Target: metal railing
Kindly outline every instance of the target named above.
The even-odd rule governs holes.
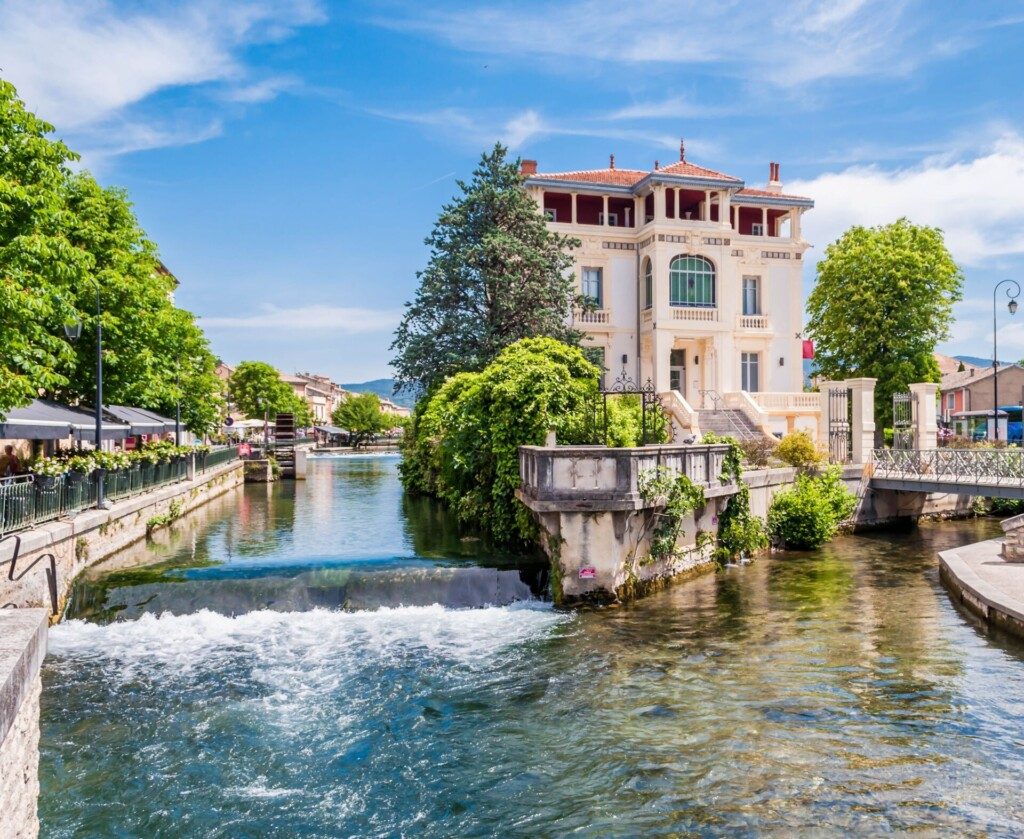
[[[156,488],[186,480],[189,473],[189,458],[184,458],[153,464],[138,464],[127,469],[106,471],[85,475],[71,472],[55,477],[42,477],[26,475],[0,479],[0,536],[60,518],[70,517],[96,504],[97,481],[102,480],[106,497],[112,501],[122,500]],[[238,458],[237,447],[229,446],[212,450],[200,464],[197,456],[196,472],[204,472]]]
[[[947,448],[925,449],[893,449],[884,448],[874,450],[874,476],[895,479],[919,479],[943,481],[951,484],[968,482],[995,485],[1018,486],[1024,487],[1024,450],[1017,448],[989,449],[959,449]]]

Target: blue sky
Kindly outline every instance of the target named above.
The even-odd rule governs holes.
[[[675,159],[680,136],[685,136],[689,159],[762,184],[770,160],[780,160],[786,190],[816,198],[803,229],[810,242],[805,294],[825,246],[852,223],[885,223],[901,215],[941,226],[969,281],[947,351],[991,354],[991,284],[1005,276],[1024,278],[1024,8],[1020,4],[850,0],[769,5],[743,2],[487,2],[471,4],[292,0],[183,0],[178,3],[100,0],[0,0],[0,67],[35,111],[50,121],[104,183],[127,186],[144,225],[181,283],[177,301],[200,315],[216,352],[229,362],[258,357],[288,370],[312,370],[350,381],[388,375],[390,334],[428,256],[422,243],[440,207],[485,148],[500,140],[549,171],[605,166],[611,152],[620,166],[637,168]],[[1000,355],[1024,356],[1024,307],[1014,323],[1001,313]]]

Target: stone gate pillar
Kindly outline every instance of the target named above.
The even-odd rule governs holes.
[[[914,449],[928,449],[936,447],[938,427],[937,418],[937,396],[939,385],[935,383],[917,383],[909,385],[909,389],[912,395],[912,414]]]
[[[820,402],[820,411],[818,417],[817,441],[820,446],[829,446],[829,388],[837,383],[826,380],[818,383]]]
[[[874,411],[874,391],[877,380],[873,378],[854,378],[845,381],[850,389],[852,414],[851,433],[851,458],[853,463],[862,464],[870,462],[873,456],[875,432]]]

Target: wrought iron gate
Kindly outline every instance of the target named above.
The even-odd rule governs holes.
[[[893,414],[893,449],[908,450],[914,448],[914,439],[913,422],[916,409],[916,395],[909,392],[895,393],[892,398]]]
[[[658,428],[664,425],[670,436],[674,436],[674,429],[670,419],[666,414],[652,382],[649,378],[643,386],[638,386],[624,371],[606,388],[600,388],[596,395],[593,413],[593,441],[595,445],[608,445],[608,397],[636,396],[639,400],[641,409],[641,446],[661,442],[658,438]]]
[[[828,440],[830,461],[834,463],[845,463],[850,461],[852,457],[852,400],[850,388],[842,385],[828,388]]]

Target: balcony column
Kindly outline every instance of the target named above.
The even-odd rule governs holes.
[[[666,219],[664,202],[665,200],[664,187],[659,185],[653,188],[652,193],[654,197],[654,218],[655,222],[662,222]]]
[[[790,230],[792,239],[798,242],[801,238],[801,230],[800,226],[802,212],[798,209],[795,208],[790,212],[791,226]]]
[[[770,235],[770,231],[768,230],[767,209],[766,207],[762,207],[762,235],[766,236]]]
[[[710,191],[706,190],[704,192],[704,200],[701,207],[701,220],[706,222],[710,220]]]
[[[571,196],[571,214],[570,223],[577,224],[577,193],[572,191]]]
[[[608,226],[609,217],[609,200],[607,195],[602,195],[603,203],[603,226]]]
[[[680,211],[680,189],[676,188],[674,191],[674,216],[677,221],[681,218]]]
[[[724,226],[731,228],[731,220],[730,215],[731,209],[730,198],[730,194],[727,190],[719,191],[719,223]]]

